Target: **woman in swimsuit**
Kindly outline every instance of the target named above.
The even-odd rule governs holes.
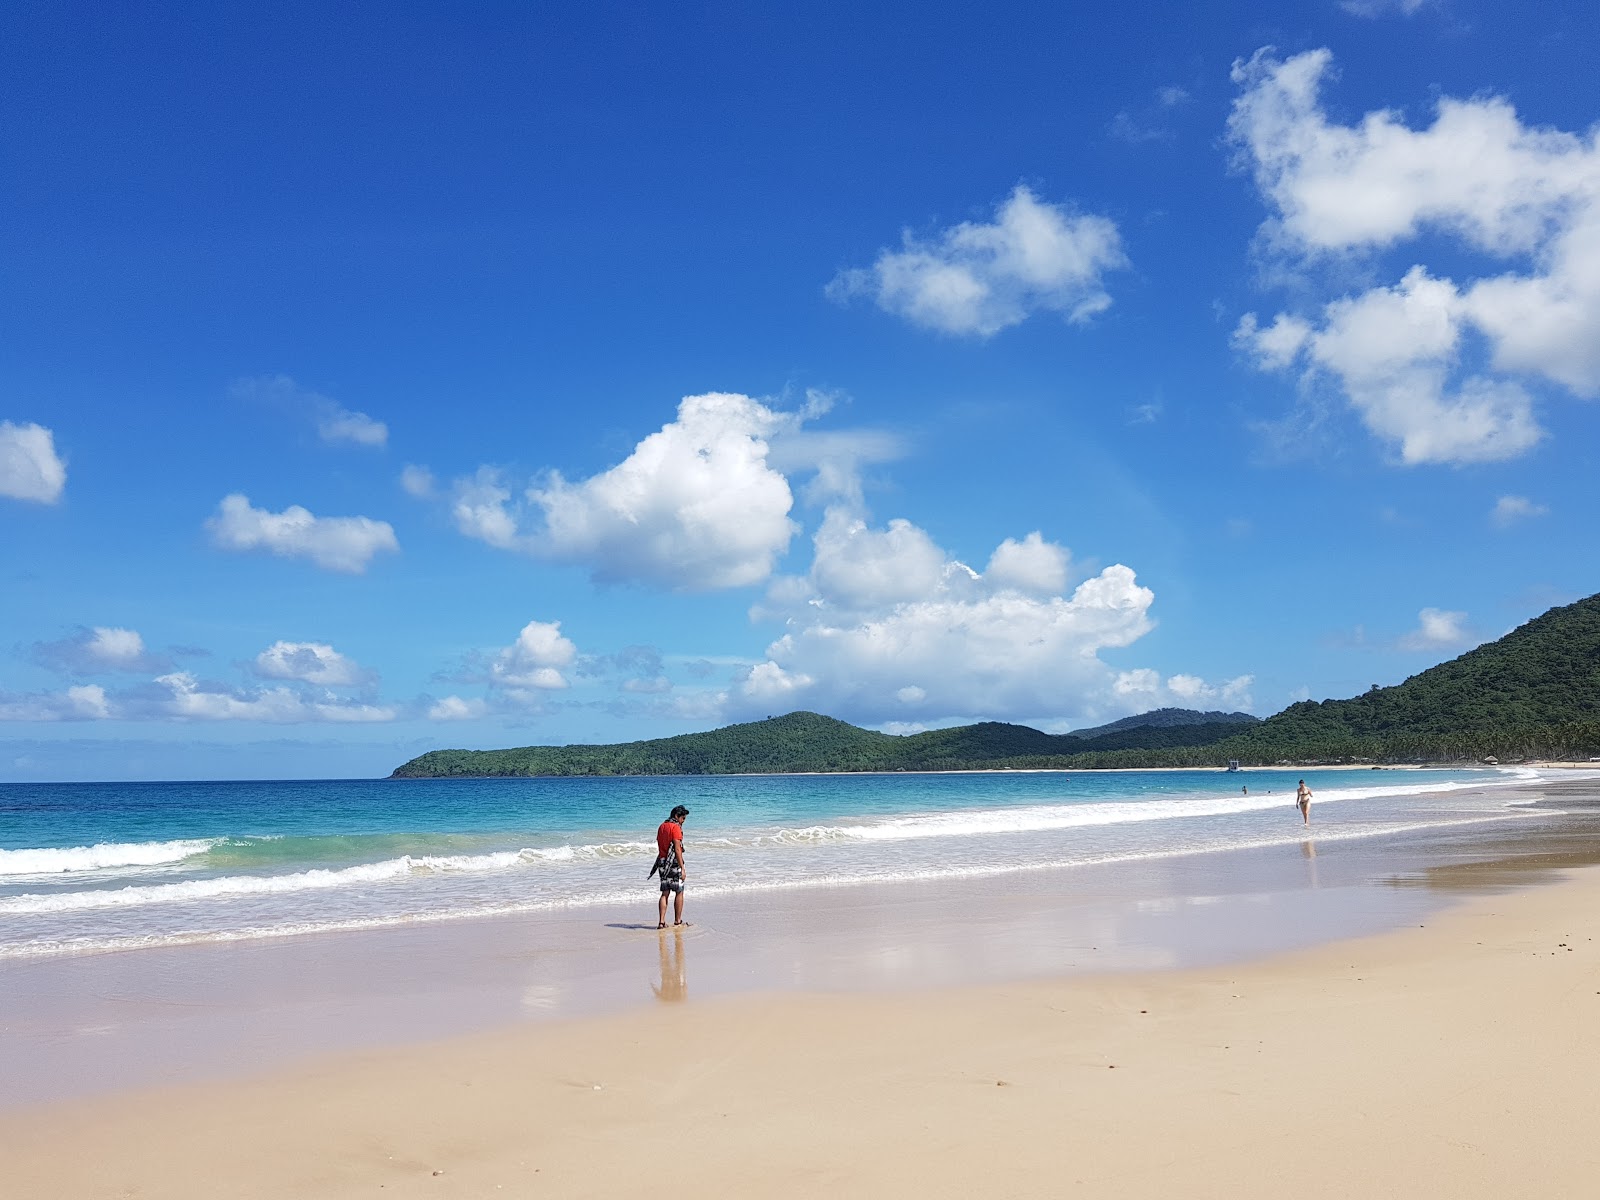
[[[1304,825],[1309,825],[1309,810],[1312,792],[1303,779],[1300,779],[1297,791],[1297,804],[1302,815]]]

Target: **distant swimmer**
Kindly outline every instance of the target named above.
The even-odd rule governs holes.
[[[688,924],[683,920],[685,873],[682,823],[690,813],[686,806],[677,805],[671,811],[667,820],[659,826],[657,834],[658,857],[649,875],[660,877],[660,896],[658,904],[658,929],[666,929],[666,913],[669,894],[674,896],[674,924],[679,927]]]
[[[1303,779],[1300,779],[1296,796],[1296,802],[1302,815],[1304,825],[1309,823],[1309,810],[1312,797],[1312,792]]]

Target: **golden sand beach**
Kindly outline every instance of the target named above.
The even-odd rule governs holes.
[[[701,1196],[1543,1196],[1591,1195],[1600,1159],[1589,1125],[1600,1106],[1600,869],[1584,868],[1551,886],[1478,895],[1419,926],[1231,966],[893,994],[731,996],[331,1058],[260,1077],[137,1092],[14,1111],[0,1119],[7,1196],[91,1200],[99,1198],[616,1196],[646,1190]],[[659,950],[665,965],[681,952],[670,932]]]

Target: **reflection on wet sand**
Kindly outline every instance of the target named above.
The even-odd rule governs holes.
[[[682,930],[676,928],[671,931],[670,946],[667,934],[664,930],[658,938],[659,974],[660,984],[651,984],[656,999],[666,1002],[681,1002],[687,998],[686,958],[685,942]]]
[[[1315,841],[1309,837],[1301,841],[1302,856],[1307,861],[1309,886],[1314,889],[1320,888],[1320,882],[1318,876],[1317,850]]]

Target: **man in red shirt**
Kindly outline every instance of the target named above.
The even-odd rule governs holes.
[[[684,805],[677,805],[657,830],[658,859],[652,873],[660,875],[660,897],[658,905],[658,929],[666,929],[666,913],[669,894],[674,895],[674,925],[681,926],[688,924],[683,920],[685,874],[682,823],[690,811]]]

